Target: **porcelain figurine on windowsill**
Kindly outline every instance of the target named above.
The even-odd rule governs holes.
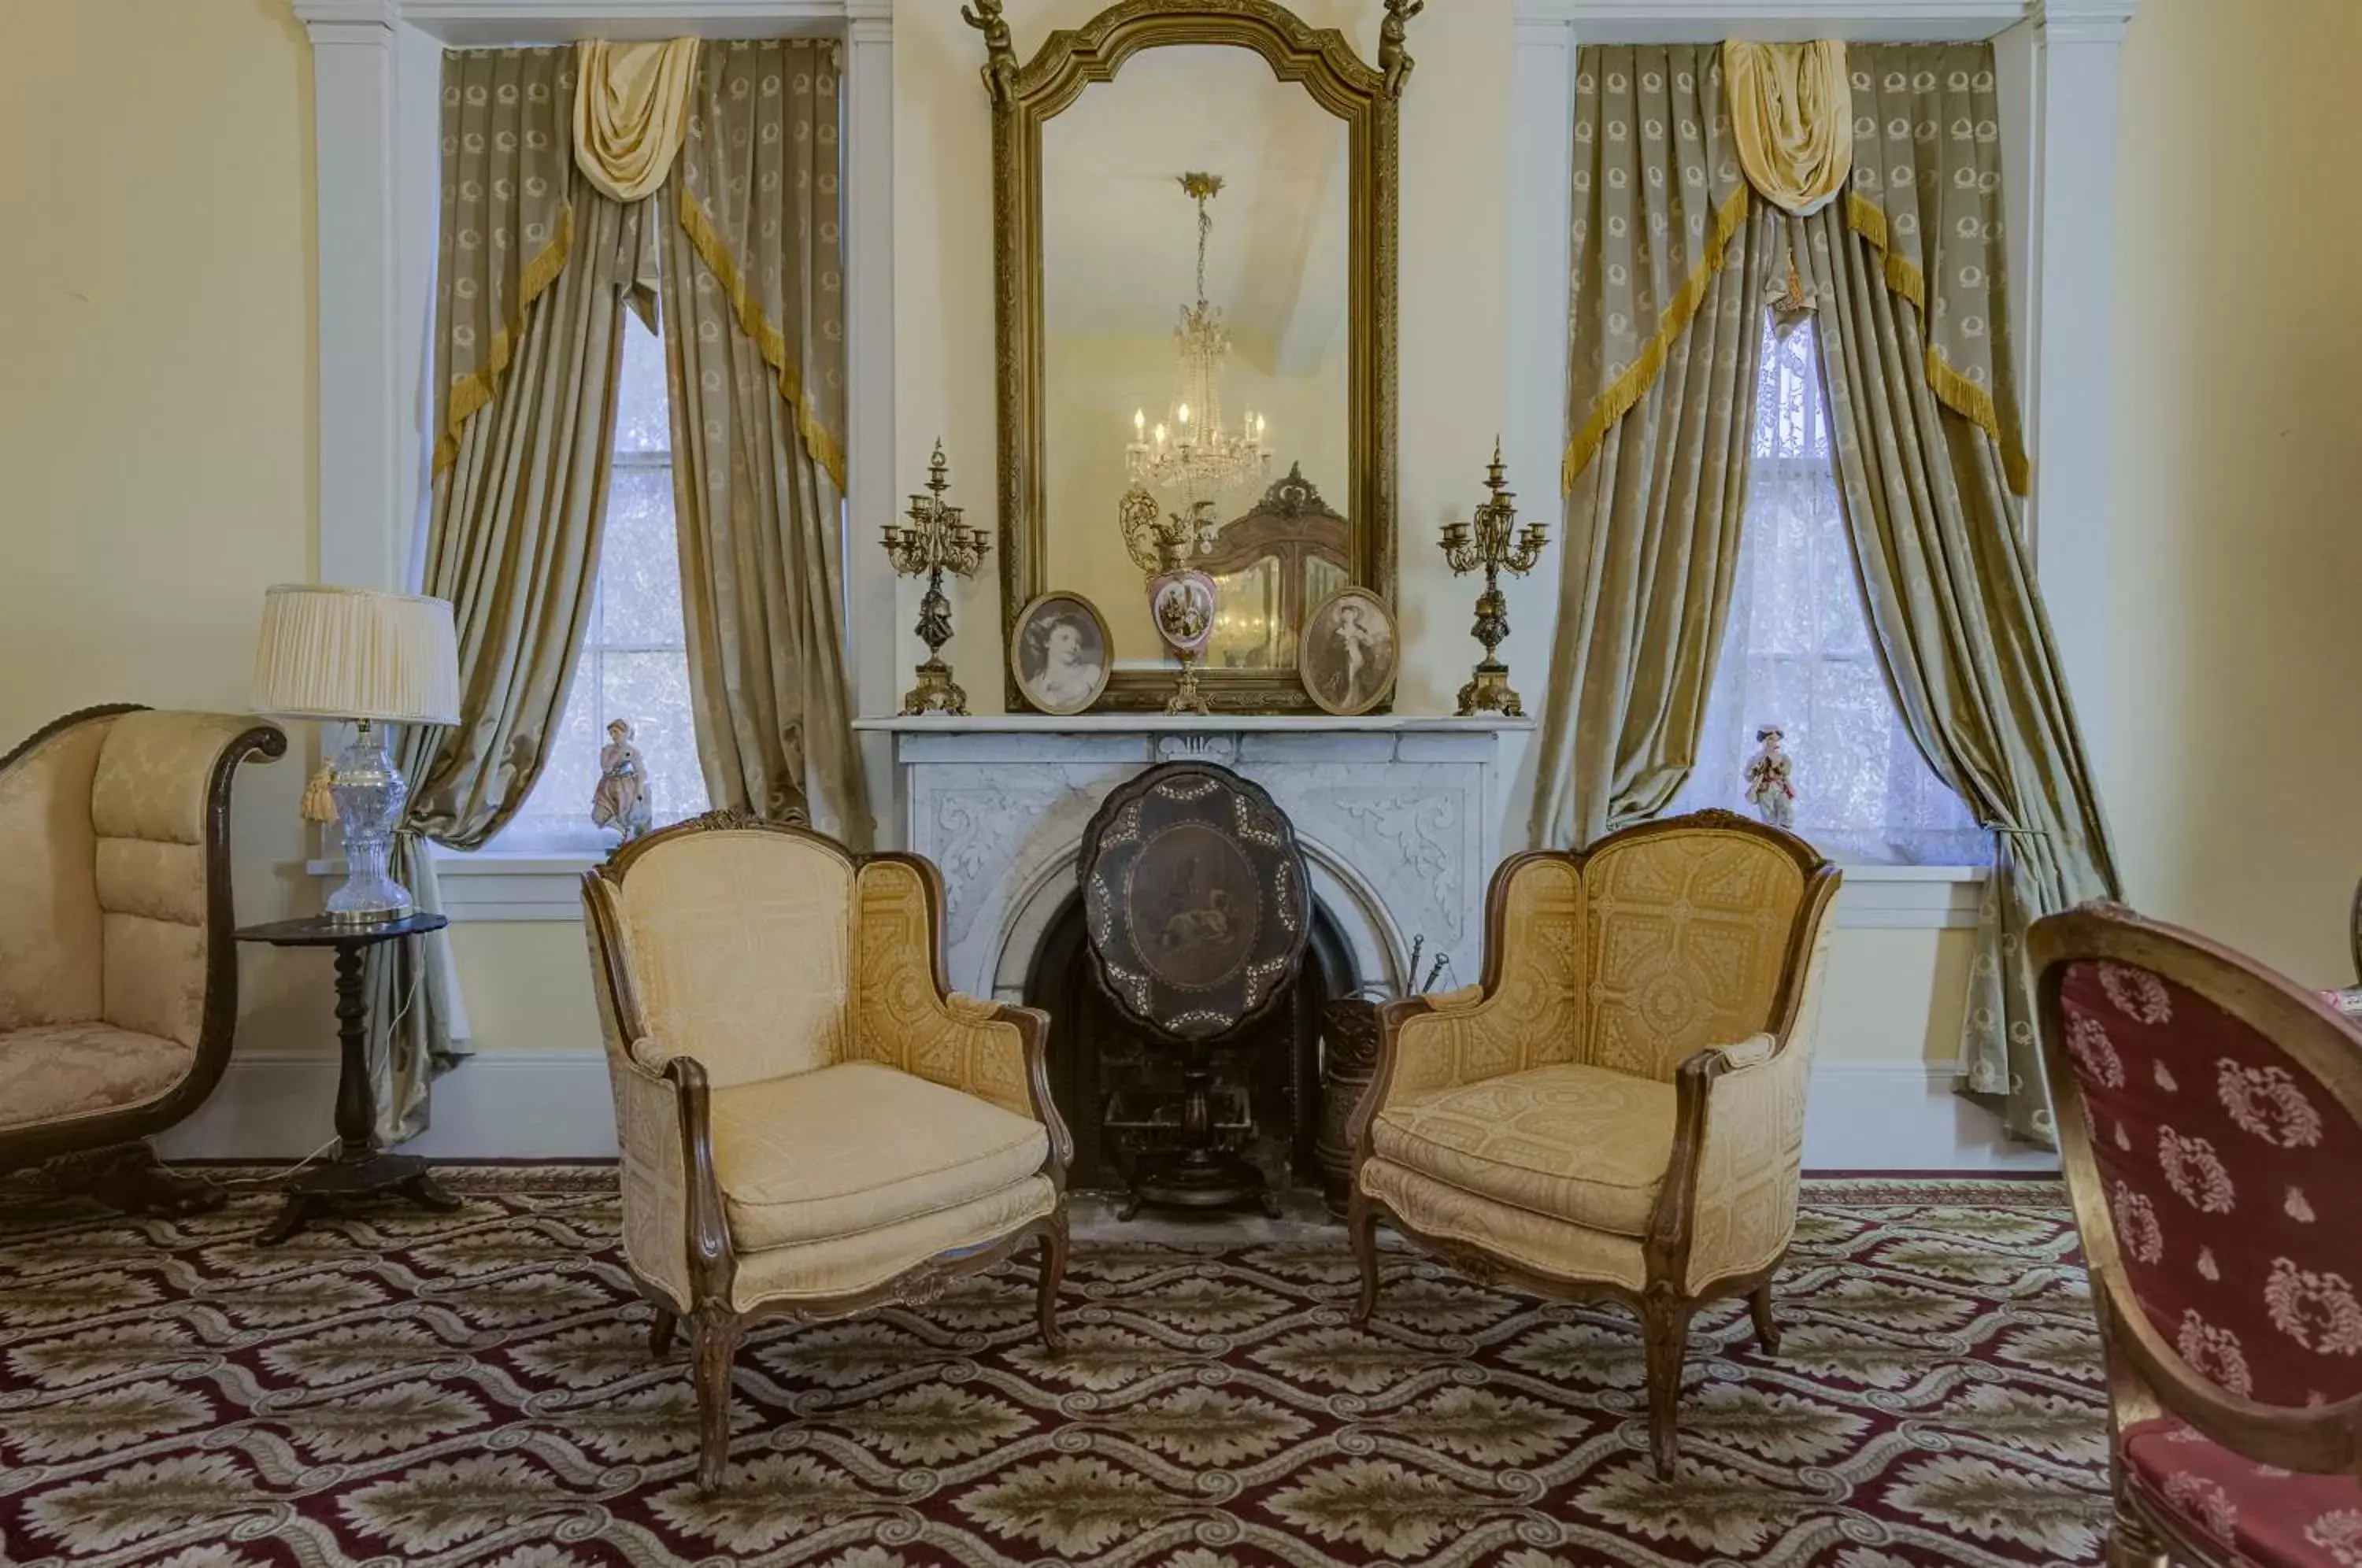
[[[631,723],[618,717],[607,725],[609,742],[600,752],[601,775],[593,795],[590,815],[595,826],[617,828],[625,845],[648,832],[652,823],[652,810],[646,784],[644,757],[633,742]]]
[[[1743,775],[1748,787],[1746,798],[1765,823],[1784,830],[1794,829],[1795,791],[1791,781],[1791,761],[1782,750],[1783,732],[1778,726],[1767,726],[1758,730],[1759,752],[1748,762]]]

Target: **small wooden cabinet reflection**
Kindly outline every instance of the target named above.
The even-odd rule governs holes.
[[[1351,538],[1348,520],[1327,503],[1296,464],[1287,475],[1272,485],[1253,509],[1220,528],[1212,552],[1194,558],[1191,564],[1215,577],[1217,587],[1216,632],[1206,660],[1210,668],[1237,669],[1295,668],[1299,634],[1308,612],[1351,580]]]

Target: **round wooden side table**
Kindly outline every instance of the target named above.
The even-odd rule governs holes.
[[[374,1107],[365,1053],[364,950],[373,945],[442,930],[449,922],[444,914],[415,912],[398,919],[370,922],[309,917],[240,928],[237,939],[282,947],[334,947],[341,1063],[334,1121],[341,1144],[334,1159],[298,1173],[288,1184],[282,1211],[256,1239],[265,1245],[284,1242],[314,1219],[335,1215],[352,1204],[391,1193],[437,1213],[457,1210],[462,1202],[435,1183],[425,1161],[416,1156],[377,1150],[373,1142]]]

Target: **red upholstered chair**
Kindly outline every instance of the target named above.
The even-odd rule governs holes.
[[[2115,1518],[2112,1568],[2174,1562],[2345,1568],[2362,1562],[2362,1229],[2354,1222],[2356,1187],[2362,1184],[2362,1035],[2313,992],[2196,935],[2098,903],[2036,922],[2027,940],[2039,981],[2045,1054],[2067,1176],[2087,1254],[2109,1380]]]

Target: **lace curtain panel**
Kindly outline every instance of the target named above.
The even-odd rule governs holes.
[[[1767,319],[1758,385],[1750,481],[1727,633],[1707,706],[1696,766],[1669,810],[1676,812],[1717,806],[1748,812],[1744,769],[1760,727],[1781,726],[1797,794],[1795,829],[1833,858],[1850,862],[1981,866],[1990,860],[1990,840],[1957,796],[1933,775],[1899,718],[1870,632],[1838,486],[1814,327],[1806,321],[1783,333]]]

